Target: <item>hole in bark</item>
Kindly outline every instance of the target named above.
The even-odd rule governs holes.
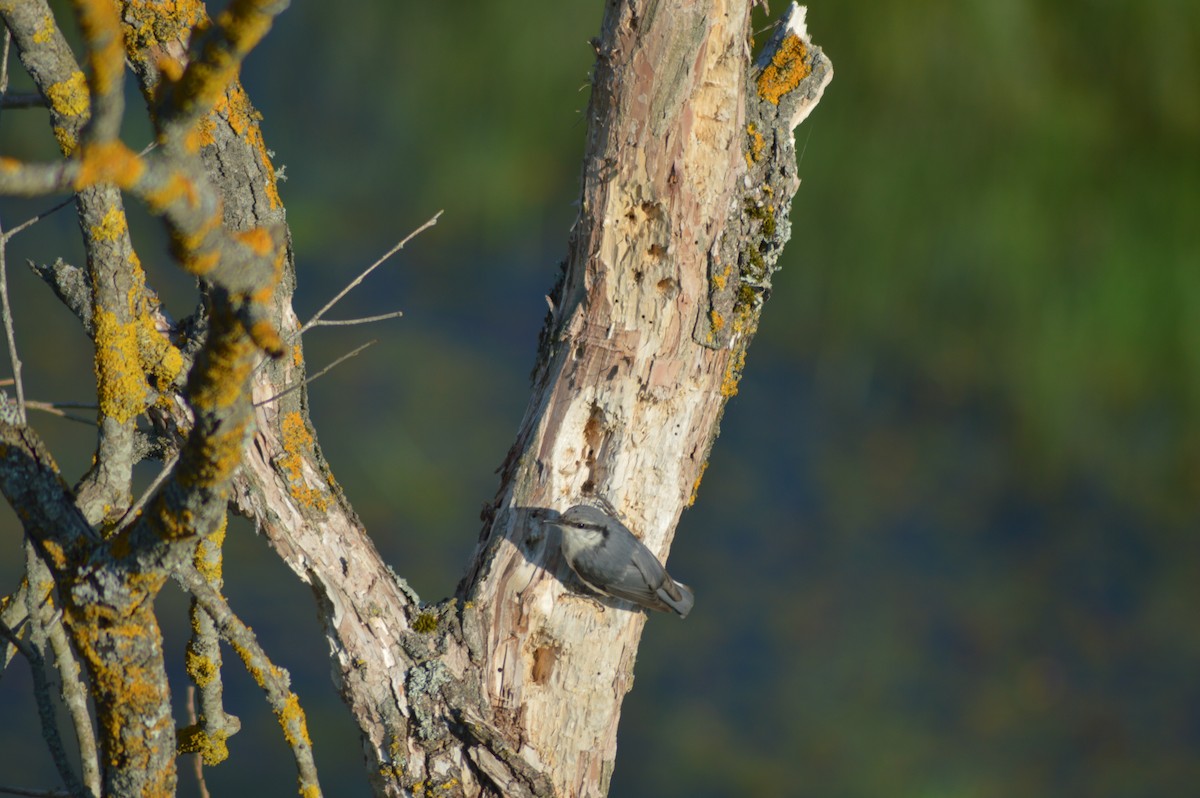
[[[552,646],[544,645],[539,647],[534,651],[531,675],[534,683],[541,685],[547,684],[551,676],[559,654],[558,648]]]

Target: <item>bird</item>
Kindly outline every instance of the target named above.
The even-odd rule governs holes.
[[[540,510],[535,515],[561,531],[561,551],[569,567],[588,587],[600,594],[624,600],[644,608],[659,611],[673,611],[684,619],[694,605],[694,593],[689,587],[672,579],[656,556],[618,519],[601,508],[586,504],[577,504],[556,516]]]

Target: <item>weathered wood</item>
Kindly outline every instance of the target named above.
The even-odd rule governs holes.
[[[561,795],[605,795],[613,768],[621,700],[632,685],[632,668],[646,615],[618,602],[603,604],[577,596],[562,560],[528,516],[535,507],[563,509],[589,496],[609,501],[655,553],[666,555],[682,510],[693,501],[725,402],[735,391],[782,240],[796,180],[791,131],[831,77],[827,61],[806,39],[801,11],[788,12],[790,23],[768,49],[777,58],[751,70],[747,4],[733,1],[703,3],[628,2],[609,4],[597,50],[581,209],[561,284],[554,294],[531,400],[470,574],[461,588],[481,626],[483,691],[500,729],[549,775]],[[701,584],[696,612],[705,612]]]

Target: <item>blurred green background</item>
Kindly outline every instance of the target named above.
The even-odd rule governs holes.
[[[697,589],[697,610],[684,622],[656,615],[648,625],[623,715],[613,796],[1176,796],[1200,784],[1200,169],[1200,3],[864,0],[810,5],[809,26],[837,73],[819,108],[797,133],[802,185],[793,210],[794,231],[738,396],[731,401],[695,510],[684,514],[670,569]],[[334,470],[388,560],[430,601],[452,593],[525,404],[538,330],[575,211],[589,73],[601,2],[294,3],[246,66],[245,79],[279,163],[299,264],[298,313],[304,318],[369,262],[440,208],[443,220],[339,307],[340,318],[404,309],[401,321],[311,334],[306,351],[314,369],[371,337],[381,342],[311,386],[313,415]],[[229,595],[292,675],[307,708],[327,795],[366,795],[356,737],[332,688],[310,597],[244,526],[230,541]],[[30,395],[40,399],[86,398],[91,363],[76,325],[21,268],[24,259],[80,258],[69,211],[12,242],[9,266]],[[206,771],[214,795],[292,795],[291,765],[262,699],[235,665],[228,689],[245,726],[228,764]],[[51,784],[21,664],[0,682],[0,783]],[[133,219],[151,278],[180,317],[190,310],[191,292],[166,261],[155,223]],[[8,155],[49,154],[44,112],[7,112],[0,121],[0,151]],[[86,467],[93,437],[84,427],[36,418],[72,479]],[[13,587],[20,529],[8,510],[0,520],[0,590]],[[163,598],[178,685],[182,685],[182,600]],[[0,212],[9,227],[46,203],[5,203]],[[129,122],[126,139],[144,144],[146,125]],[[770,22],[756,11],[759,42]]]

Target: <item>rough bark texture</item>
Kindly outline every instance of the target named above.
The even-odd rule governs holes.
[[[362,733],[371,785],[379,795],[603,796],[614,768],[617,723],[646,616],[621,602],[586,599],[528,511],[604,499],[664,560],[682,510],[694,500],[724,404],[734,393],[783,242],[796,178],[792,133],[833,74],[794,7],[758,65],[750,66],[749,7],[738,0],[613,0],[598,38],[581,209],[542,340],[530,404],[457,598],[427,606],[382,561],[322,456],[308,414],[299,323],[292,310],[293,260],[274,173],[253,108],[235,77],[237,64],[285,4],[263,0],[237,0],[211,25],[200,2],[124,2],[119,19],[125,46],[159,133],[161,152],[139,157],[83,128],[89,108],[111,123],[119,90],[94,78],[91,103],[62,38],[39,32],[54,19],[42,0],[0,0],[27,67],[47,96],[56,137],[76,158],[49,165],[6,164],[0,190],[25,194],[76,186],[89,249],[102,256],[84,272],[62,263],[39,270],[94,335],[102,408],[107,384],[137,392],[131,405],[109,405],[95,473],[72,493],[25,421],[0,414],[0,484],[51,571],[100,710],[105,761],[105,790],[162,794],[174,786],[171,718],[153,597],[168,577],[193,594],[200,615],[187,669],[196,682],[220,677],[213,634],[230,644],[260,681],[297,760],[303,795],[320,795],[299,705],[286,681],[219,593],[226,504],[251,518],[282,559],[312,588],[330,645],[335,680]],[[129,242],[115,185],[165,217],[182,266],[205,277],[205,303],[187,323],[187,346],[161,315],[148,287],[116,328],[138,327],[122,362],[135,370],[133,382],[104,371],[106,316],[113,292],[84,284],[103,270],[142,292],[144,281],[135,259],[100,251],[91,219],[119,218],[98,232]],[[209,719],[181,732],[180,745],[219,762],[237,722],[223,713],[218,683],[202,694]],[[131,460],[151,450],[173,456],[163,482],[122,526]],[[112,5],[78,0],[100,22],[88,36],[94,64],[114,68]],[[155,424],[154,446],[134,448],[127,433],[142,412]]]
[[[582,205],[560,289],[546,329],[533,398],[505,469],[494,512],[463,593],[477,606],[482,620],[484,694],[503,733],[552,777],[556,790],[563,795],[605,795],[612,772],[621,699],[632,685],[632,669],[645,616],[616,601],[605,606],[576,596],[562,559],[528,517],[531,507],[565,508],[589,496],[609,501],[651,549],[665,557],[682,510],[693,501],[725,402],[735,390],[779,249],[787,236],[786,217],[797,185],[791,132],[833,74],[818,50],[810,46],[796,10],[768,49],[774,60],[749,69],[748,7],[741,2],[679,3],[610,3],[597,49]],[[702,587],[696,612],[705,611]]]

